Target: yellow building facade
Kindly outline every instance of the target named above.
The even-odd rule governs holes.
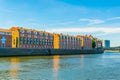
[[[11,29],[10,27],[10,31],[12,32],[12,48],[19,48],[19,28],[13,27]]]
[[[59,44],[60,46],[59,41],[59,34],[55,34],[54,32],[53,36],[54,34],[54,49],[59,49]]]

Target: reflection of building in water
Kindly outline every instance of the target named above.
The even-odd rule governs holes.
[[[59,80],[57,79],[58,77],[58,73],[60,66],[59,64],[59,60],[60,56],[59,55],[55,55],[54,57],[53,55],[53,76],[54,80]]]
[[[80,56],[80,68],[83,68],[84,66],[84,55],[82,53]]]
[[[11,63],[10,70],[10,74],[12,79],[17,79],[19,70],[19,59],[17,58],[11,58]]]

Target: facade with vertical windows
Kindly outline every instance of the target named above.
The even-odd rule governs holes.
[[[73,36],[61,34],[54,34],[54,49],[81,49],[81,39],[76,37],[77,36]]]
[[[82,49],[92,49],[92,41],[90,37],[86,35],[87,36],[83,36],[79,35],[77,37],[81,39],[81,43]]]
[[[0,47],[4,48],[2,47],[7,48],[12,47],[12,35],[10,31],[6,29],[0,29]]]
[[[104,47],[106,48],[110,48],[110,40],[104,40]]]
[[[102,40],[97,40],[97,44],[96,47],[98,48],[102,48],[103,46],[102,47],[103,43],[102,45]]]
[[[63,49],[81,49],[81,42],[80,38],[75,37],[77,36],[73,36],[61,34],[59,35],[60,41],[59,39],[60,44],[60,48]]]
[[[8,30],[6,29],[0,29],[0,47],[4,47],[21,48],[32,48],[49,49],[92,49],[92,40],[95,40],[96,44],[96,48],[101,48],[102,46],[102,41],[97,39],[98,38],[95,38],[91,36],[86,36],[88,35],[84,36],[78,35],[79,36],[74,36],[62,34],[51,33],[43,31],[30,29],[19,27],[13,27]],[[106,41],[106,46],[109,47],[110,45],[110,41]]]
[[[17,27],[13,27],[10,29],[12,32],[13,43],[12,46],[14,48],[44,48],[42,49],[47,48],[48,48],[52,49],[53,47],[53,34],[52,34],[48,32],[35,30],[23,28]]]

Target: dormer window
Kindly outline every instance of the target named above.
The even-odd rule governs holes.
[[[37,32],[34,32],[34,35],[37,35]]]
[[[20,33],[24,34],[25,31],[24,30],[20,30]]]

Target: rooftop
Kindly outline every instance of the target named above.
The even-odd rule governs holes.
[[[11,32],[7,29],[4,29],[0,28],[0,32]]]

